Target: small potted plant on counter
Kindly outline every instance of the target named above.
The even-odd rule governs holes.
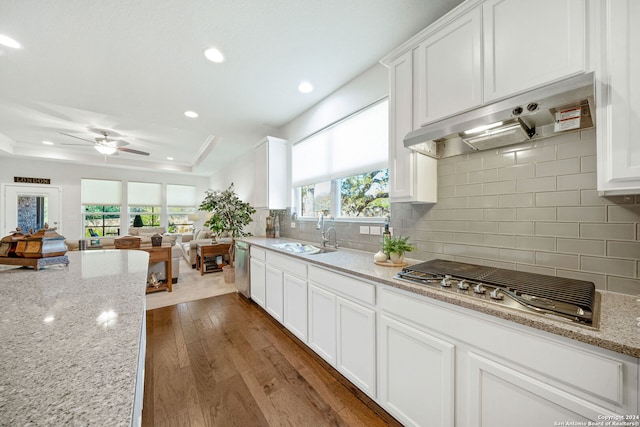
[[[384,252],[388,254],[391,262],[395,264],[399,264],[403,262],[405,252],[409,252],[414,250],[414,246],[408,243],[409,237],[397,236],[399,237],[392,237],[384,241],[383,248]]]

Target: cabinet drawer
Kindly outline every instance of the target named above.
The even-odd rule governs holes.
[[[299,277],[306,279],[307,277],[307,267],[306,263],[294,260],[293,258],[286,256],[270,252],[267,252],[266,257],[266,262],[269,266]]]
[[[165,252],[155,252],[155,251],[149,253],[149,262],[152,263],[158,262],[167,261],[167,257]]]
[[[325,270],[314,266],[309,266],[309,280],[313,281],[317,284],[336,293],[370,305],[375,305],[375,285],[346,276]]]
[[[380,307],[386,312],[437,333],[471,345],[491,355],[492,359],[507,361],[512,368],[552,383],[557,387],[578,395],[587,400],[610,408],[626,408],[632,402],[625,402],[625,389],[638,389],[638,364],[627,357],[589,347],[566,338],[547,336],[519,325],[508,323],[477,313],[466,314],[454,306],[448,308],[446,303],[428,302],[397,292],[384,289],[380,296]]]
[[[251,246],[250,249],[250,255],[251,257],[259,260],[264,261],[266,260],[266,252],[263,250],[253,246]]]

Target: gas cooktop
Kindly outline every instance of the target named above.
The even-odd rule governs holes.
[[[589,326],[597,328],[598,318],[599,298],[593,282],[477,265],[438,259],[403,268],[395,277],[401,280],[464,295],[503,306]]]

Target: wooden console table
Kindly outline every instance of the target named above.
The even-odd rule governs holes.
[[[136,248],[133,250],[141,250],[149,253],[149,264],[160,262],[165,262],[165,270],[166,284],[160,284],[159,288],[147,287],[145,293],[149,293],[167,290],[172,293],[172,246],[141,246],[140,248]]]
[[[229,255],[230,244],[226,243],[222,243],[218,244],[197,244],[196,255],[196,267],[200,272],[202,277],[206,273],[218,271],[222,271],[220,267],[213,270],[206,271],[206,258],[214,257],[219,256],[223,256],[223,260],[225,255]],[[223,261],[222,265],[227,265]]]
[[[33,267],[37,271],[41,267],[52,265],[61,264],[69,265],[68,257],[65,255],[60,256],[39,258],[8,257],[0,257],[0,265],[26,266]]]

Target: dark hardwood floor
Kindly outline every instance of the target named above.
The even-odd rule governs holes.
[[[400,425],[367,397],[358,391],[332,368],[307,349],[300,346],[287,331],[268,316],[254,303],[237,294],[234,293],[147,311],[147,339],[143,420],[143,426],[368,426]]]

